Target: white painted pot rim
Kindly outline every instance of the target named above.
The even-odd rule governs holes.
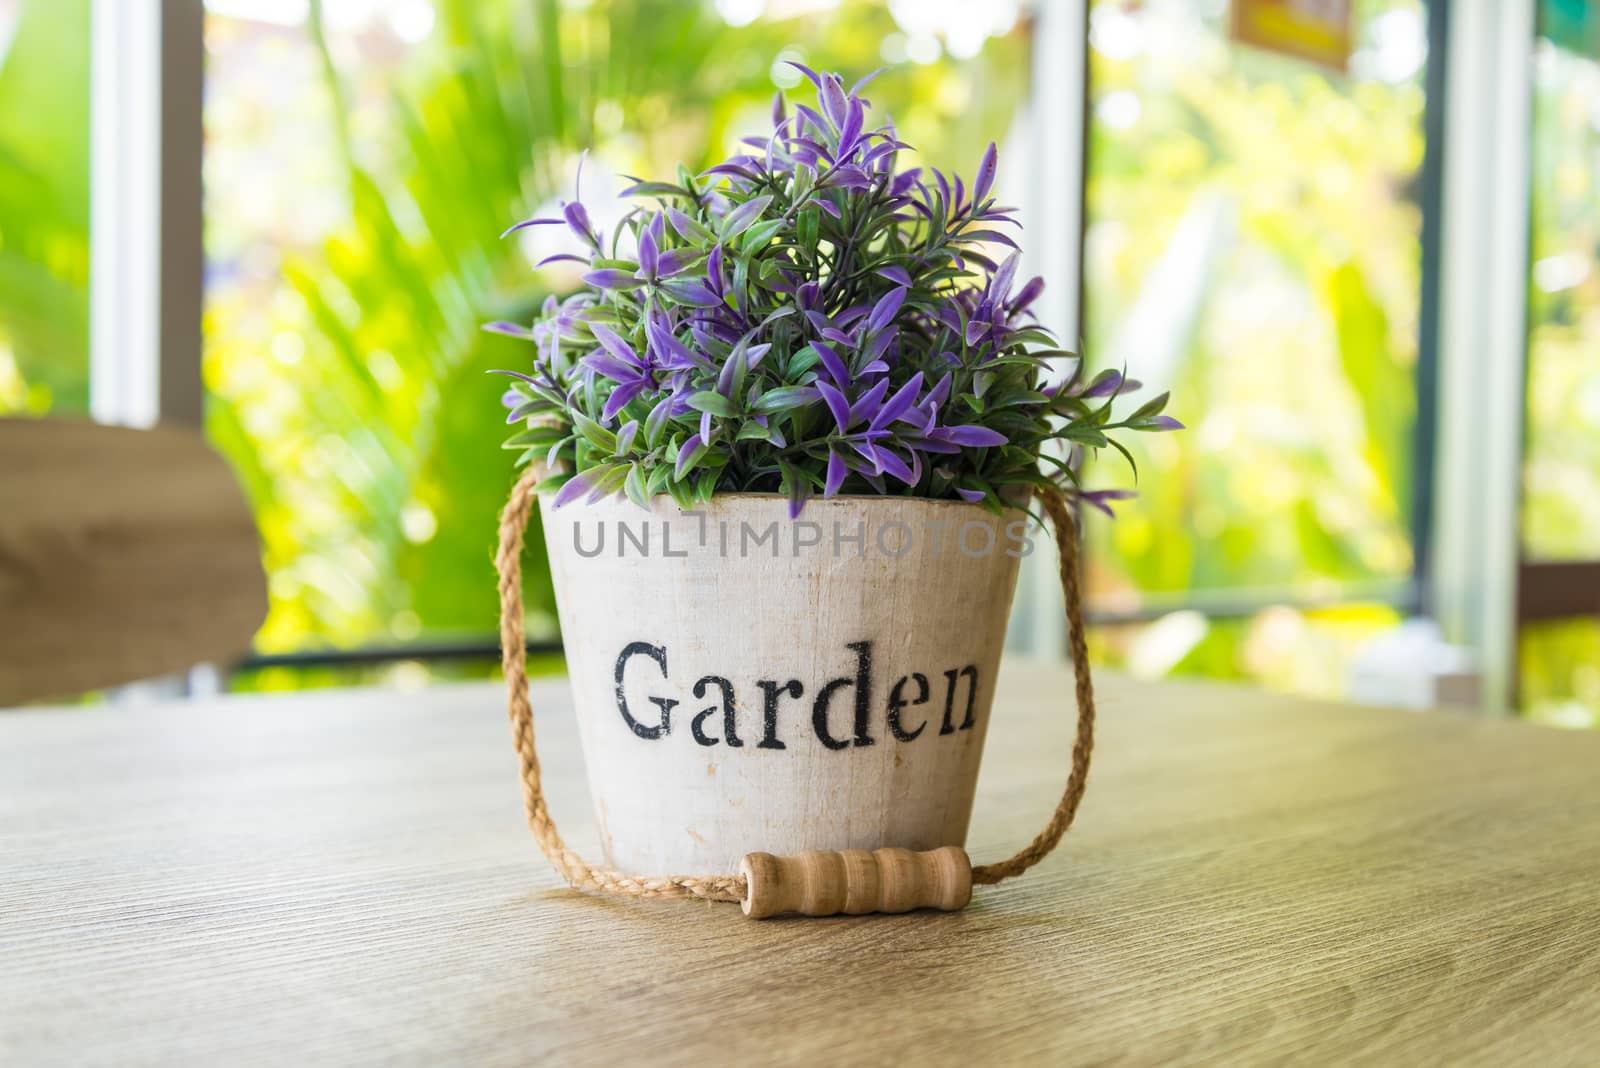
[[[993,515],[981,504],[956,498],[936,498],[910,495],[838,494],[831,497],[815,496],[808,498],[797,520],[805,518],[805,510],[815,506],[827,506],[833,503],[866,503],[900,507],[951,507],[975,510],[986,515]],[[788,505],[790,498],[783,494],[772,492],[737,491],[715,494],[709,501],[694,508],[714,507],[720,502],[771,502]],[[552,511],[558,516],[573,510],[597,508],[605,505],[609,498],[592,502],[582,499],[571,501]],[[683,514],[688,514],[669,496],[662,494],[651,498],[652,510],[659,505]],[[1005,511],[1017,510],[1031,498],[1031,492],[1005,502]],[[553,499],[555,490],[541,494],[542,498]],[[631,500],[621,496],[622,501],[632,504]]]

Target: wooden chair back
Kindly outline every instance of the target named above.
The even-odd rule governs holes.
[[[246,652],[266,613],[267,597],[258,538],[251,512],[232,472],[197,431],[174,427],[138,430],[71,421],[0,419],[0,707],[33,699],[67,695],[182,671],[205,661],[227,662]]]

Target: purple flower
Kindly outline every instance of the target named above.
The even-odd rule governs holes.
[[[589,272],[583,275],[583,281],[598,288],[622,291],[628,291],[640,288],[643,284],[637,276],[621,269],[607,268]]]
[[[575,475],[560,487],[553,501],[553,507],[559,508],[585,495],[593,488],[590,478],[582,473]]]
[[[848,119],[848,102],[838,75],[829,73],[823,76],[819,97],[823,113],[834,127],[842,130]]]
[[[900,418],[913,407],[923,382],[923,374],[919,371],[898,389],[894,395],[884,402],[872,420],[874,426],[881,426]]]
[[[1137,496],[1136,492],[1130,490],[1113,489],[1109,490],[1081,491],[1078,495],[1078,499],[1101,511],[1108,516],[1114,518],[1114,513],[1109,504],[1112,501],[1132,499]]]
[[[932,439],[963,447],[989,447],[1007,444],[1008,440],[1005,436],[989,428],[975,425],[935,427],[927,436]]]
[[[665,278],[683,273],[693,262],[697,254],[691,250],[683,249],[674,249],[659,253],[656,260],[655,277]]]
[[[881,379],[851,405],[848,415],[848,421],[851,426],[864,421],[872,424],[879,415],[888,386],[888,379]]]
[[[906,287],[897,287],[883,296],[873,308],[868,319],[867,331],[874,334],[887,326],[898,312],[904,301],[907,291]]]
[[[644,365],[633,347],[610,329],[601,323],[590,323],[589,329],[601,346],[615,358],[631,366],[642,370]]]
[[[849,403],[840,391],[828,383],[819,379],[815,385],[834,417],[838,429],[840,433],[846,432],[851,422]]]
[[[724,301],[703,283],[696,281],[663,280],[660,287],[682,303],[697,307],[708,308],[722,307]]]
[[[693,458],[696,451],[704,445],[704,441],[700,433],[695,433],[685,440],[680,447],[675,464],[675,477],[682,478],[686,469]]]
[[[902,267],[892,265],[875,270],[873,274],[893,282],[900,287],[909,288],[912,284],[912,280],[908,272]]]
[[[616,386],[608,397],[603,407],[602,422],[609,423],[625,406],[645,389],[645,382],[641,380],[636,380]]]
[[[762,213],[773,199],[771,195],[763,195],[750,200],[731,210],[722,222],[722,236],[724,241],[730,240],[748,228]]]
[[[839,452],[830,448],[827,465],[823,495],[827,498],[835,496],[848,474],[848,468]]]
[[[659,247],[656,239],[648,226],[641,231],[638,241],[637,254],[639,265],[638,277],[647,281],[654,281],[658,270]]]
[[[833,349],[818,342],[812,346],[818,353],[822,363],[836,386],[845,387],[851,378],[844,362]]]
[[[1044,278],[1036,276],[1026,283],[1011,302],[1007,309],[1013,314],[1017,314],[1027,309],[1037,298],[1044,289]]]
[[[521,382],[503,398],[510,424],[553,422],[557,433],[522,431],[518,447],[537,440],[536,457],[578,471],[557,490],[557,504],[619,491],[669,493],[684,507],[712,492],[777,492],[796,516],[812,494],[835,497],[849,485],[863,492],[929,494],[976,503],[1051,474],[1040,454],[1051,443],[1090,452],[1067,435],[1100,441],[1120,431],[1162,431],[1180,428],[1159,397],[1121,419],[1110,411],[1136,384],[1115,371],[1046,389],[1042,370],[1060,353],[1032,314],[1044,282],[1032,277],[1017,290],[1018,255],[994,256],[994,246],[1014,248],[1015,209],[996,204],[998,149],[986,146],[971,182],[936,169],[896,169],[909,148],[889,122],[869,122],[864,79],[847,92],[840,75],[792,64],[816,90],[814,103],[772,98],[770,132],[743,138],[739,149],[695,178],[633,181],[625,196],[640,198],[623,217],[606,247],[581,198],[581,177],[556,214],[523,220],[507,231],[564,224],[588,247],[584,254],[558,253],[539,262],[582,262],[584,289],[565,300],[548,299],[531,324],[500,320],[485,329],[534,344],[530,367],[508,373]],[[1066,493],[1102,510],[1131,494],[1116,489],[1084,493],[1054,475]],[[618,245],[632,234],[634,263],[619,258]]]
[[[974,204],[981,205],[992,187],[996,175],[997,165],[997,152],[995,144],[991,142],[982,156],[974,182],[973,199]]]

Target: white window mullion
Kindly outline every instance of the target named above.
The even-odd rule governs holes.
[[[200,173],[203,9],[199,0],[95,0],[92,7],[90,356],[90,409],[97,422],[146,427],[161,419],[199,424],[201,408],[200,364],[201,238]]]
[[[1485,707],[1498,711],[1509,709],[1515,662],[1515,605],[1524,393],[1533,59],[1535,16],[1533,0],[1457,0],[1451,7],[1444,166],[1439,341],[1439,428],[1431,572],[1432,607],[1448,640],[1472,649],[1482,676]]]
[[[95,0],[92,10],[91,158],[90,409],[96,422],[148,427],[157,420],[159,391],[160,61],[159,19],[151,16],[154,4],[112,0]]]
[[[1021,190],[1023,217],[1029,236],[1023,261],[1026,275],[1041,275],[1047,286],[1035,308],[1043,324],[1055,333],[1063,347],[1076,350],[1080,328],[1080,253],[1083,222],[1083,151],[1087,52],[1085,0],[1050,0],[1036,4],[1029,107],[1019,132],[1026,139],[1027,179]],[[1023,560],[1008,639],[1011,651],[1054,660],[1063,658],[1066,648],[1064,609],[1052,542],[1042,536],[1035,538],[1035,551]]]

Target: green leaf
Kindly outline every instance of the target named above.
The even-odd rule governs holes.
[[[572,414],[575,427],[582,436],[596,447],[609,455],[615,452],[617,441],[615,434],[601,426],[591,418],[575,410]]]
[[[689,236],[693,241],[707,245],[714,243],[715,238],[711,231],[698,220],[685,213],[684,220],[687,228],[690,232]]]
[[[596,469],[602,473],[594,478],[595,491],[602,496],[608,496],[622,489],[631,465],[627,464],[613,464]]]
[[[695,502],[693,494],[693,485],[686,479],[678,479],[674,477],[668,481],[667,486],[668,492],[680,509],[687,512],[695,510]]]
[[[709,445],[702,443],[692,450],[680,470],[674,462],[674,478],[681,480],[686,479],[705,458],[709,450]],[[679,447],[675,440],[671,453],[675,457]]]
[[[753,405],[753,411],[758,414],[768,414],[800,407],[821,400],[813,387],[807,386],[782,386],[765,392]]]
[[[762,222],[751,227],[744,234],[742,240],[742,247],[748,251],[756,251],[769,243],[775,234],[789,223],[784,219],[780,218]]]
[[[799,203],[806,201],[815,184],[816,172],[811,166],[802,163],[795,166],[795,175],[791,190],[791,195],[794,202]]]
[[[1113,448],[1125,459],[1130,468],[1135,484],[1137,484],[1138,478],[1138,471],[1136,463],[1131,453],[1128,449],[1115,439],[1107,437],[1107,442]]]
[[[715,416],[730,418],[738,416],[740,411],[731,400],[714,391],[702,391],[691,395],[687,400],[688,405],[697,410],[710,413]],[[737,358],[740,354],[737,349],[731,358]]]
[[[1070,424],[1062,429],[1061,436],[1067,440],[1098,448],[1107,445],[1109,440],[1104,433],[1095,427],[1084,423]]]
[[[1130,424],[1135,421],[1160,414],[1165,409],[1170,396],[1170,392],[1164,392],[1142,405],[1128,420]]]
[[[669,405],[665,403],[658,403],[651,411],[647,417],[644,426],[646,444],[648,448],[653,449],[659,446],[663,434],[668,422],[669,412]]]
[[[624,483],[624,490],[629,499],[635,504],[642,508],[649,508],[649,494],[644,483],[639,463],[628,464],[628,471]]]
[[[679,186],[664,182],[654,181],[644,181],[636,184],[628,189],[625,195],[630,196],[664,196],[679,197],[695,201],[695,196],[687,190]]]
[[[791,356],[787,371],[788,378],[797,379],[802,375],[816,366],[820,361],[820,355],[812,346],[808,345],[798,350]]]
[[[797,231],[798,245],[814,258],[817,252],[820,210],[814,207],[807,207],[799,212],[797,216]]]
[[[575,472],[565,471],[549,475],[536,484],[535,492],[541,494],[553,492],[557,490],[575,477]]]
[[[502,447],[507,449],[534,446],[546,446],[563,440],[569,436],[569,430],[563,426],[541,425],[525,429],[505,441]]]
[[[752,420],[741,426],[735,438],[736,441],[755,440],[770,440],[770,429]]]

